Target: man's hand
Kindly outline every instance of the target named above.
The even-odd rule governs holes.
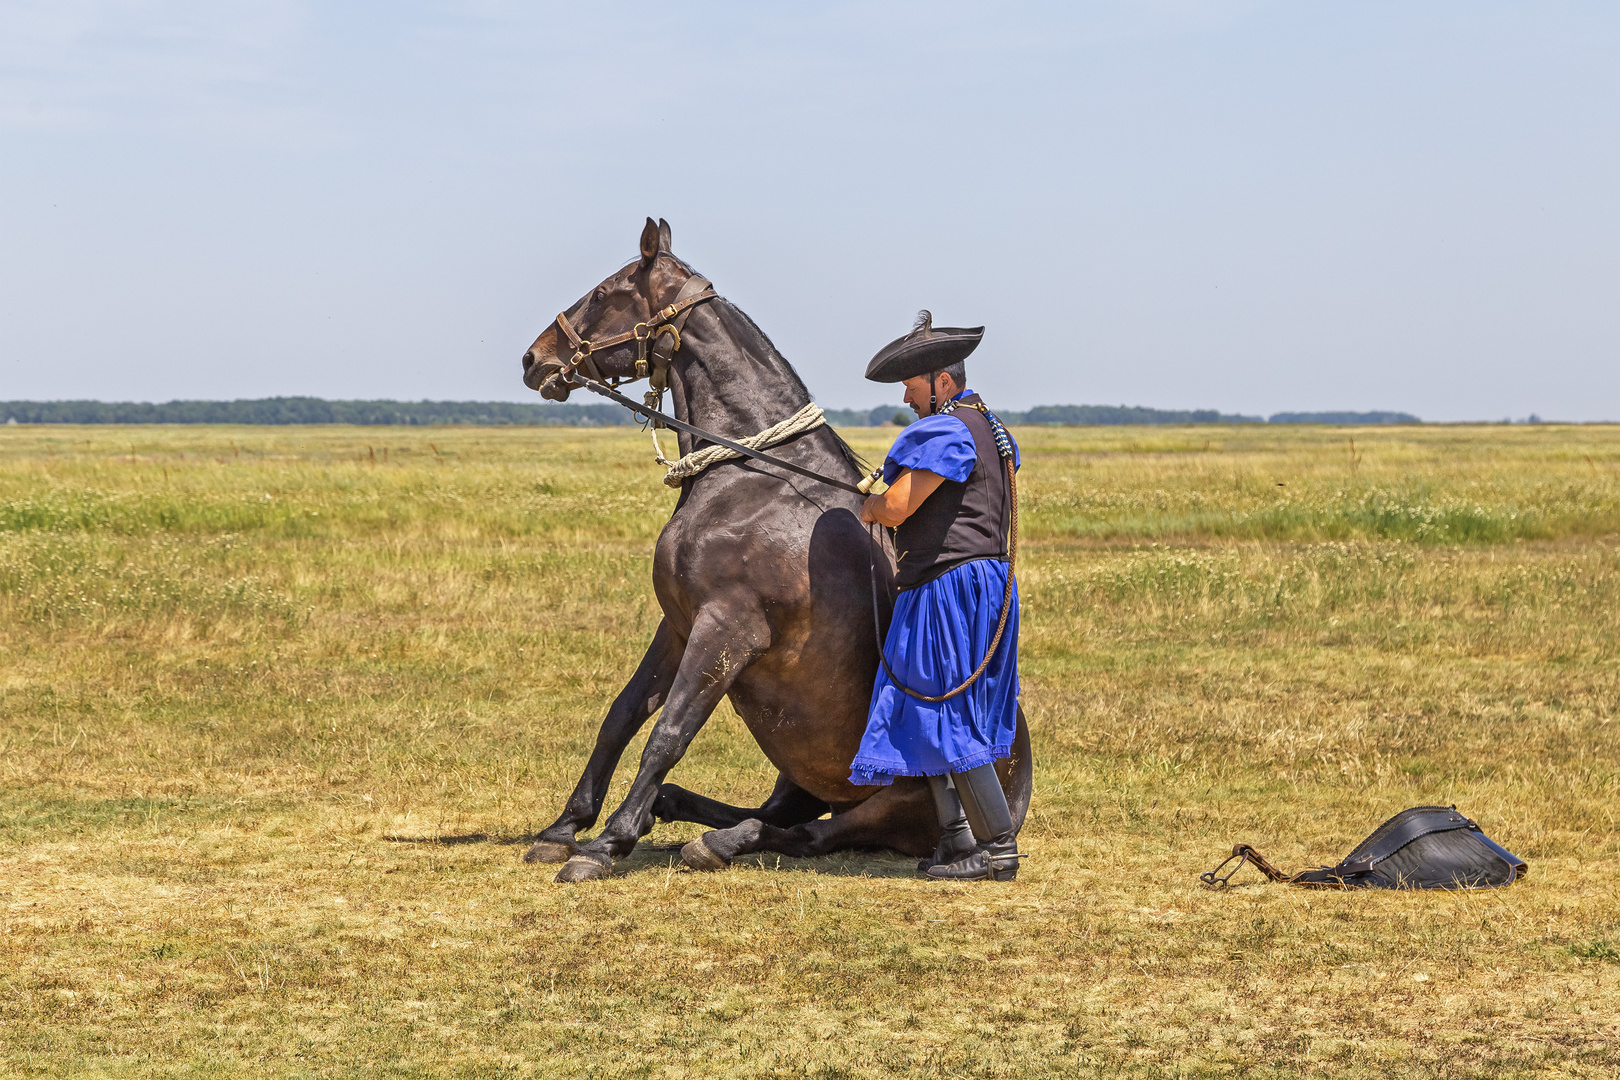
[[[866,523],[876,522],[888,527],[895,527],[911,516],[921,505],[944,481],[944,477],[930,471],[906,469],[902,471],[884,493],[868,497],[863,505],[860,519]]]

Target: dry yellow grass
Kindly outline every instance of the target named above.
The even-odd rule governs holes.
[[[1620,432],[1611,427],[1366,429],[1026,429],[1023,669],[1038,781],[1023,847],[1035,854],[1010,888],[915,881],[909,861],[881,853],[754,861],[717,876],[684,872],[675,853],[696,827],[660,826],[608,882],[565,888],[517,860],[529,832],[550,821],[578,773],[600,716],[656,625],[648,580],[651,543],[671,506],[643,436],[611,431],[437,429],[5,428],[0,444],[0,1073],[58,1076],[215,1074],[437,1076],[1611,1076],[1620,1070],[1620,895],[1614,809],[1620,792]],[[1336,859],[1393,811],[1453,801],[1532,865],[1528,879],[1500,893],[1339,895],[1257,884],[1214,895],[1195,882],[1238,839],[1289,867]],[[745,803],[768,791],[771,772],[734,716],[717,714],[674,776],[691,789]],[[884,432],[847,433],[875,457]]]

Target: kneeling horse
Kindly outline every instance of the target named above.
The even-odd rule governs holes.
[[[895,595],[892,561],[859,521],[861,462],[820,416],[801,380],[760,329],[672,251],[669,225],[648,219],[635,258],[555,318],[522,357],[524,383],[559,402],[582,385],[598,392],[646,377],[650,411],[669,393],[682,457],[666,477],[682,494],[654,549],[653,586],[663,617],[639,666],[609,708],[584,771],[560,815],[526,851],[525,862],[564,862],[555,881],[604,879],[658,820],[697,822],[712,829],[681,851],[692,869],[717,870],[752,852],[812,857],[848,848],[887,848],[918,857],[933,852],[942,832],[926,780],[904,776],[885,786],[851,784],[851,763],[860,745],[879,659],[873,615],[886,627]],[[733,807],[664,781],[716,706],[727,696],[779,776],[769,797],[757,808]],[[616,767],[630,740],[658,712],[631,788],[595,839],[575,839],[598,820]],[[1032,786],[1028,731],[1020,709],[1012,755],[996,763],[1016,824],[1023,822]],[[741,456],[716,461],[726,448],[689,432],[687,426],[764,450],[783,465]]]

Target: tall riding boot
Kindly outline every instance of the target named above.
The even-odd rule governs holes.
[[[1016,834],[1010,810],[993,766],[987,764],[965,772],[951,774],[977,845],[973,854],[949,864],[930,867],[927,872],[930,877],[946,880],[981,880],[1010,881],[1015,878],[1021,856],[1017,851]]]
[[[949,864],[975,853],[976,845],[962,802],[949,775],[927,776],[942,833],[934,854],[918,862],[918,873],[926,873],[932,866]]]

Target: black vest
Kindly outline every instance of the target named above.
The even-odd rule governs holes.
[[[1006,561],[1009,512],[1006,467],[997,454],[993,432],[986,417],[971,405],[980,401],[977,394],[965,396],[952,414],[964,422],[973,438],[978,459],[965,482],[946,480],[893,533],[898,560],[896,583],[900,590],[913,589],[970,560],[987,558]]]

